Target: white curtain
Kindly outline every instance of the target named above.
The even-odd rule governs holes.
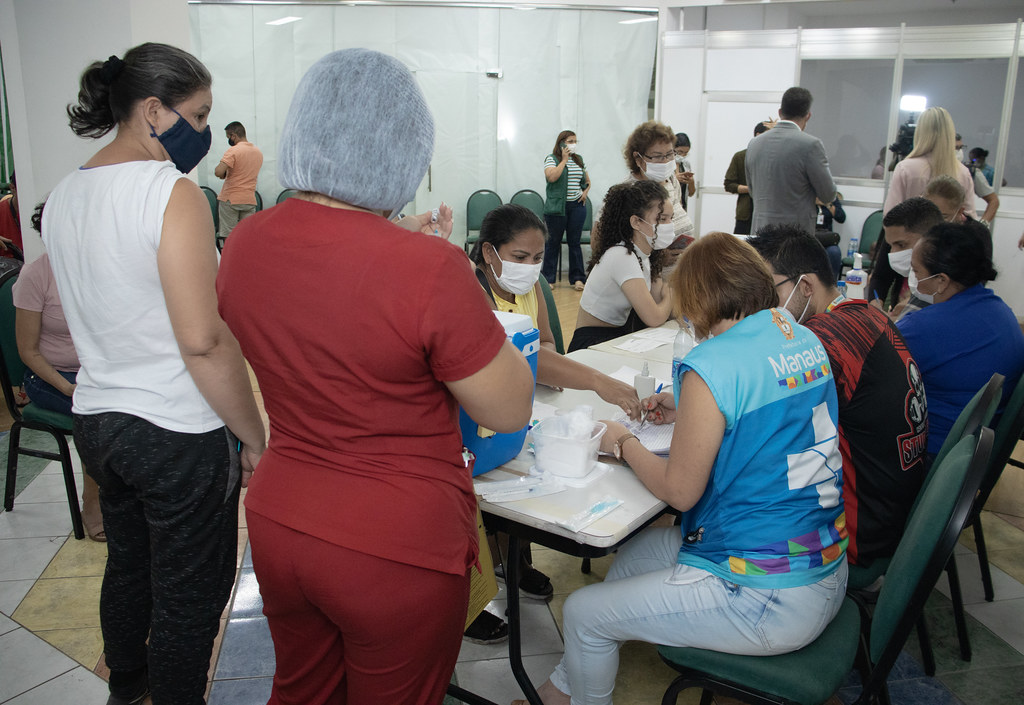
[[[457,211],[453,241],[460,243],[465,234],[464,210],[468,196],[479,188],[495,189],[506,203],[517,190],[528,188],[544,194],[543,161],[562,128],[575,130],[594,185],[590,195],[597,208],[607,188],[626,177],[621,151],[628,133],[646,118],[657,33],[657,23],[619,24],[637,15],[613,11],[380,6],[200,4],[190,6],[193,49],[214,75],[213,148],[199,169],[199,182],[218,190],[221,183],[212,173],[227,145],[221,128],[234,119],[244,123],[249,137],[265,154],[258,188],[268,208],[281,190],[276,171],[277,139],[296,85],[309,66],[328,52],[359,45],[393,55],[415,72],[438,125],[434,160],[410,210],[424,210],[444,200]],[[282,25],[266,24],[287,15],[303,19]],[[501,78],[486,76],[491,71],[501,71]],[[382,145],[382,150],[402,146]]]

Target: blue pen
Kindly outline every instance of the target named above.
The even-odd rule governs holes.
[[[878,299],[879,297],[877,293],[877,289],[873,290],[873,297],[874,299]]]
[[[655,394],[657,394],[661,392],[664,386],[664,383],[659,383],[659,384],[656,390]]]

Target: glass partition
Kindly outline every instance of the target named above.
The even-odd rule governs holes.
[[[1012,110],[1004,176],[1005,185],[1018,188],[1024,188],[1024,57],[1018,61],[1015,91]],[[997,166],[993,161],[992,166]]]
[[[812,116],[806,131],[820,138],[825,146],[833,176],[865,178],[881,176],[875,165],[886,142],[894,69],[894,59],[851,60],[814,59],[801,61],[801,85],[811,91],[813,97]]]
[[[964,143],[964,160],[972,148],[979,147],[991,152],[990,159],[994,161],[999,131],[1009,60],[1002,59],[905,59],[901,95],[924,96],[928,107],[941,106],[949,111]],[[911,118],[914,114],[900,111],[900,125]]]

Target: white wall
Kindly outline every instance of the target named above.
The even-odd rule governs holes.
[[[15,164],[17,173],[26,256],[30,261],[42,253],[42,242],[29,225],[29,217],[35,204],[43,199],[65,174],[85,161],[103,144],[103,140],[87,140],[76,137],[70,130],[65,109],[77,96],[79,76],[87,65],[146,41],[160,41],[188,48],[189,42],[186,0],[33,0],[0,0],[0,45],[3,55]]]

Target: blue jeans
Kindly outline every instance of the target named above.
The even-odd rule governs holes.
[[[542,273],[550,284],[555,282],[557,261],[561,247],[564,232],[568,246],[569,268],[569,282],[586,281],[581,245],[582,230],[586,217],[586,204],[578,201],[566,201],[565,216],[544,214],[544,218],[548,231]]]
[[[41,408],[69,415],[71,414],[72,401],[71,397],[65,395],[30,370],[26,368],[23,380],[24,389],[31,402],[35,404]],[[76,382],[77,372],[67,372],[58,370],[59,374],[72,384]]]
[[[646,530],[620,550],[604,582],[576,590],[565,603],[563,623],[565,654],[549,679],[556,688],[572,696],[573,705],[611,704],[617,669],[619,645],[624,641],[637,640],[679,647],[692,647],[748,655],[774,655],[796,650],[816,639],[837,613],[845,595],[847,572],[845,559],[833,574],[813,585],[782,589],[759,589],[742,587],[696,569],[688,569],[693,581],[686,584],[671,584],[681,540],[679,527],[659,527]]]

